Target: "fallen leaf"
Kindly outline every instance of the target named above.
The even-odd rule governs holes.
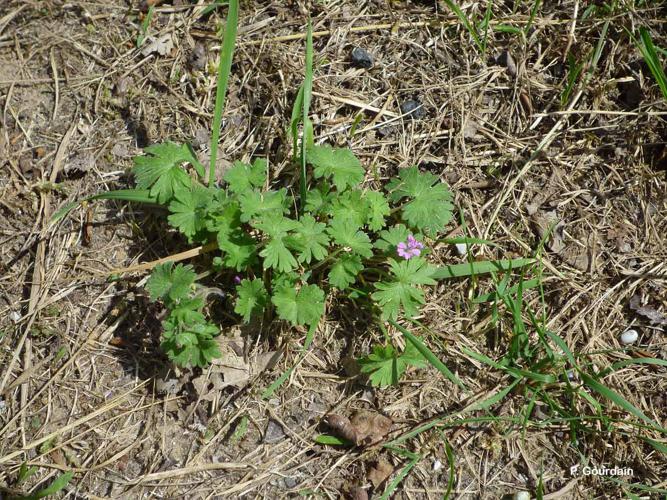
[[[667,325],[667,317],[656,309],[652,307],[648,306],[641,306],[641,297],[639,294],[635,294],[630,300],[629,305],[630,309],[634,311],[637,314],[644,317],[649,320],[652,324],[663,325]]]
[[[367,477],[369,481],[373,484],[374,488],[378,488],[390,477],[394,470],[394,467],[384,459],[381,458],[368,473]]]
[[[202,71],[206,68],[208,51],[206,46],[202,42],[197,42],[194,48],[190,54],[188,58],[188,62],[193,69],[197,70]]]
[[[382,440],[389,432],[393,423],[392,420],[385,416],[375,412],[365,411],[357,411],[351,419],[351,425],[355,428],[357,435],[357,445],[365,445],[374,444]]]
[[[522,108],[524,112],[527,116],[531,116],[533,113],[533,108],[532,101],[530,97],[526,91],[522,91],[519,96],[519,100]]]
[[[141,51],[142,56],[148,56],[154,53],[164,56],[170,53],[174,46],[173,38],[171,34],[166,34],[157,38],[150,36],[147,37],[146,41],[147,43]]]
[[[550,236],[545,245],[548,249],[555,253],[560,253],[566,248],[563,239],[564,222],[560,221],[555,211],[546,211],[538,210],[532,215],[530,220],[536,233],[540,240],[543,240],[551,230]]]
[[[562,256],[565,262],[575,268],[581,271],[587,271],[590,266],[590,257],[586,251],[582,251],[575,254],[570,253],[566,253]]]
[[[558,194],[561,189],[562,179],[565,175],[564,171],[561,168],[554,166],[551,171],[549,177],[540,185],[532,199],[526,206],[526,210],[531,217],[540,209],[542,205],[555,195]]]
[[[247,359],[244,355],[245,349],[245,340],[238,329],[232,337],[220,336],[215,338],[221,353],[221,358],[213,360],[211,368],[208,372],[193,380],[200,398],[206,400],[212,400],[216,392],[229,386],[240,388],[244,387],[253,377],[275,366],[282,355],[282,351],[271,351],[253,356]]]
[[[159,393],[168,394],[177,394],[181,389],[183,385],[183,381],[176,378],[167,379],[159,378],[156,381],[156,389]]]
[[[357,412],[349,420],[347,417],[335,414],[329,414],[326,418],[326,422],[338,436],[353,442],[358,446],[365,446],[377,443],[383,439],[389,431],[393,422],[387,417],[378,413],[369,411],[362,410]]]
[[[351,422],[347,417],[335,414],[330,414],[326,416],[325,420],[327,424],[338,436],[348,440],[357,444],[357,434],[356,429],[352,426]]]

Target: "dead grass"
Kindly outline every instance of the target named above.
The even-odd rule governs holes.
[[[173,372],[157,349],[160,311],[146,302],[140,272],[116,282],[107,281],[108,271],[186,251],[185,244],[154,223],[150,211],[114,203],[96,203],[54,226],[48,216],[66,201],[127,184],[131,157],[145,145],[167,139],[192,141],[205,159],[215,88],[211,68],[219,47],[214,33],[219,17],[196,22],[194,5],[159,6],[149,32],[155,37],[171,33],[174,47],[167,55],[143,54],[133,46],[138,32],[137,10],[122,2],[9,1],[0,6],[0,214],[0,486],[10,494],[24,493],[68,470],[76,474],[66,493],[96,498],[176,497],[180,498],[324,496],[334,499],[367,482],[370,469],[382,456],[399,470],[408,460],[380,448],[340,449],[315,444],[323,414],[372,408],[394,419],[393,438],[433,418],[451,415],[508,384],[507,377],[464,354],[464,347],[496,359],[507,349],[509,323],[493,327],[489,309],[472,307],[468,299],[491,288],[488,280],[444,282],[430,297],[422,318],[432,331],[428,343],[472,390],[467,396],[431,369],[411,372],[400,386],[374,391],[344,369],[349,358],[365,354],[380,337],[357,312],[331,305],[310,352],[278,393],[266,402],[259,394],[281,371],[294,363],[305,332],[285,330],[246,341],[246,355],[285,350],[276,370],[239,385],[220,388],[205,398],[194,389],[194,374]],[[273,178],[293,176],[286,130],[293,99],[303,74],[305,14],[312,12],[315,35],[314,123],[318,139],[351,147],[368,168],[367,182],[383,182],[399,168],[416,164],[439,175],[452,186],[471,236],[491,239],[500,247],[476,250],[476,257],[488,259],[530,254],[537,246],[541,221],[562,222],[544,254],[546,324],[598,370],[632,356],[666,359],[665,330],[629,308],[630,298],[639,295],[643,305],[667,314],[667,205],[665,100],[622,29],[647,25],[657,46],[667,48],[663,9],[658,2],[621,2],[615,14],[583,17],[584,1],[543,2],[532,21],[528,2],[495,2],[486,55],[480,55],[455,16],[429,2],[338,2],[244,2],[220,145],[219,169],[238,158],[268,155]],[[545,498],[617,498],[633,490],[608,478],[570,476],[572,464],[633,467],[631,482],[667,491],[667,459],[641,439],[626,411],[609,403],[605,408],[615,425],[593,422],[573,447],[568,425],[540,423],[549,408],[540,400],[526,428],[497,421],[441,427],[414,437],[405,446],[423,457],[397,490],[397,498],[441,498],[447,489],[446,442],[452,446],[456,475],[453,496],[464,498],[495,498],[544,485]],[[667,425],[665,368],[632,364],[606,377],[603,382],[660,424]],[[596,47],[605,21],[611,19],[600,57],[586,85],[574,89],[567,104],[560,103],[567,79],[567,49],[583,63]],[[491,415],[502,419],[520,414],[528,402],[519,390],[492,407]],[[365,47],[376,59],[372,70],[352,68],[347,59],[352,45]],[[400,117],[400,103],[418,98],[427,115],[419,121]],[[619,344],[619,334],[629,327],[639,330],[641,350],[628,350]],[[25,484],[14,483],[23,462],[39,469]],[[470,18],[482,19],[487,6],[475,2],[464,10]],[[522,28],[531,24],[527,37],[497,31],[504,24]],[[505,49],[511,54],[517,72],[494,62]],[[444,262],[459,262],[461,258],[444,246],[435,255]],[[209,62],[198,66],[190,55],[202,44]],[[592,408],[579,399],[571,411],[591,416]],[[540,294],[530,292],[524,301],[540,311]],[[359,112],[363,115],[352,137],[350,131]]]

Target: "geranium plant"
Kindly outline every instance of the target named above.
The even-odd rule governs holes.
[[[225,173],[219,186],[214,181],[215,153],[211,159],[208,174],[190,146],[169,141],[147,147],[144,155],[134,158],[135,189],[108,192],[91,197],[163,204],[169,211],[167,222],[189,242],[216,249],[208,275],[234,286],[233,310],[246,324],[256,318],[281,320],[295,326],[307,326],[313,331],[325,311],[325,306],[333,296],[350,296],[373,313],[379,324],[417,316],[425,300],[424,287],[435,285],[438,278],[453,277],[451,272],[436,268],[427,259],[430,245],[439,238],[453,215],[452,192],[434,174],[422,172],[415,166],[402,169],[382,188],[365,183],[366,169],[350,149],[314,143],[312,125],[308,118],[312,81],[312,36],[309,28],[306,56],[306,77],[297,97],[290,128],[294,139],[294,163],[300,167],[299,195],[279,185],[271,176],[267,158],[256,158],[250,163],[237,161]],[[146,286],[152,300],[161,301],[169,311],[163,325],[161,348],[175,364],[185,367],[203,367],[220,355],[215,338],[221,330],[205,313],[207,305],[193,265],[169,262],[154,267]],[[422,366],[429,352],[421,342],[412,340],[403,352],[388,344],[377,347],[359,362],[375,386],[395,383],[408,365]],[[219,71],[211,151],[217,151],[222,109],[235,40],[238,2],[231,0]],[[75,205],[68,204],[56,216],[61,217]],[[299,143],[298,124],[304,129]]]

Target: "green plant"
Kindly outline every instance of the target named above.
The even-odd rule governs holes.
[[[154,9],[155,9],[154,5],[150,5],[150,6],[141,24],[140,31],[136,41],[136,47],[139,48],[142,46],[147,36],[148,31],[152,18],[154,14]]]
[[[38,490],[34,493],[25,496],[17,497],[23,500],[36,500],[48,497],[56,494],[68,485],[73,476],[73,472],[67,472],[60,475],[47,486]],[[37,467],[33,466],[28,467],[26,463],[23,463],[20,468],[16,482],[18,484],[24,481],[37,472]]]
[[[648,31],[645,27],[641,27],[639,31],[639,40],[632,35],[630,35],[632,39],[639,49],[661,91],[663,96],[667,99],[667,77],[664,71],[663,66],[657,52],[656,48]]]
[[[294,138],[294,163],[299,167],[299,194],[276,185],[270,177],[267,160],[259,157],[250,162],[237,161],[224,174],[220,187],[214,183],[214,168],[224,97],[233,54],[239,1],[229,1],[229,12],[219,70],[212,138],[212,159],[207,173],[190,146],[169,141],[147,147],[144,155],[134,158],[135,189],[103,193],[87,199],[112,199],[159,204],[168,210],[167,222],[193,244],[218,251],[203,274],[234,295],[233,309],[242,322],[281,320],[297,327],[308,326],[307,348],[328,302],[335,298],[347,298],[370,311],[382,329],[386,320],[399,329],[398,318],[415,318],[425,301],[424,289],[441,279],[521,267],[532,260],[480,262],[436,268],[426,258],[432,245],[444,241],[440,236],[453,215],[452,192],[435,176],[413,167],[402,169],[384,188],[364,186],[365,170],[360,160],[348,149],[315,144],[308,114],[312,93],[313,65],[312,33],[308,26],[305,81],[295,101],[290,130]],[[153,301],[161,301],[169,312],[163,323],[162,348],[175,365],[203,367],[220,355],[215,339],[221,329],[206,316],[208,287],[199,283],[193,266],[168,262],[155,266],[145,287]],[[360,362],[374,385],[395,384],[408,365],[423,366],[426,360],[455,382],[463,385],[418,339],[402,329],[407,345],[401,354],[388,342]],[[67,204],[54,217],[63,217],[75,204]],[[269,395],[284,380],[285,374],[264,393]],[[304,125],[298,148],[298,124]],[[461,239],[470,245],[482,240]]]

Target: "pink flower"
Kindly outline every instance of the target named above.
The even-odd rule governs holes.
[[[242,280],[240,276],[239,275],[235,275],[237,276],[234,276],[233,280],[236,285],[240,284]]]
[[[424,247],[423,243],[418,241],[410,234],[407,238],[407,242],[402,242],[398,243],[397,248],[397,252],[399,256],[405,258],[406,260],[411,258],[420,256],[421,251]]]

